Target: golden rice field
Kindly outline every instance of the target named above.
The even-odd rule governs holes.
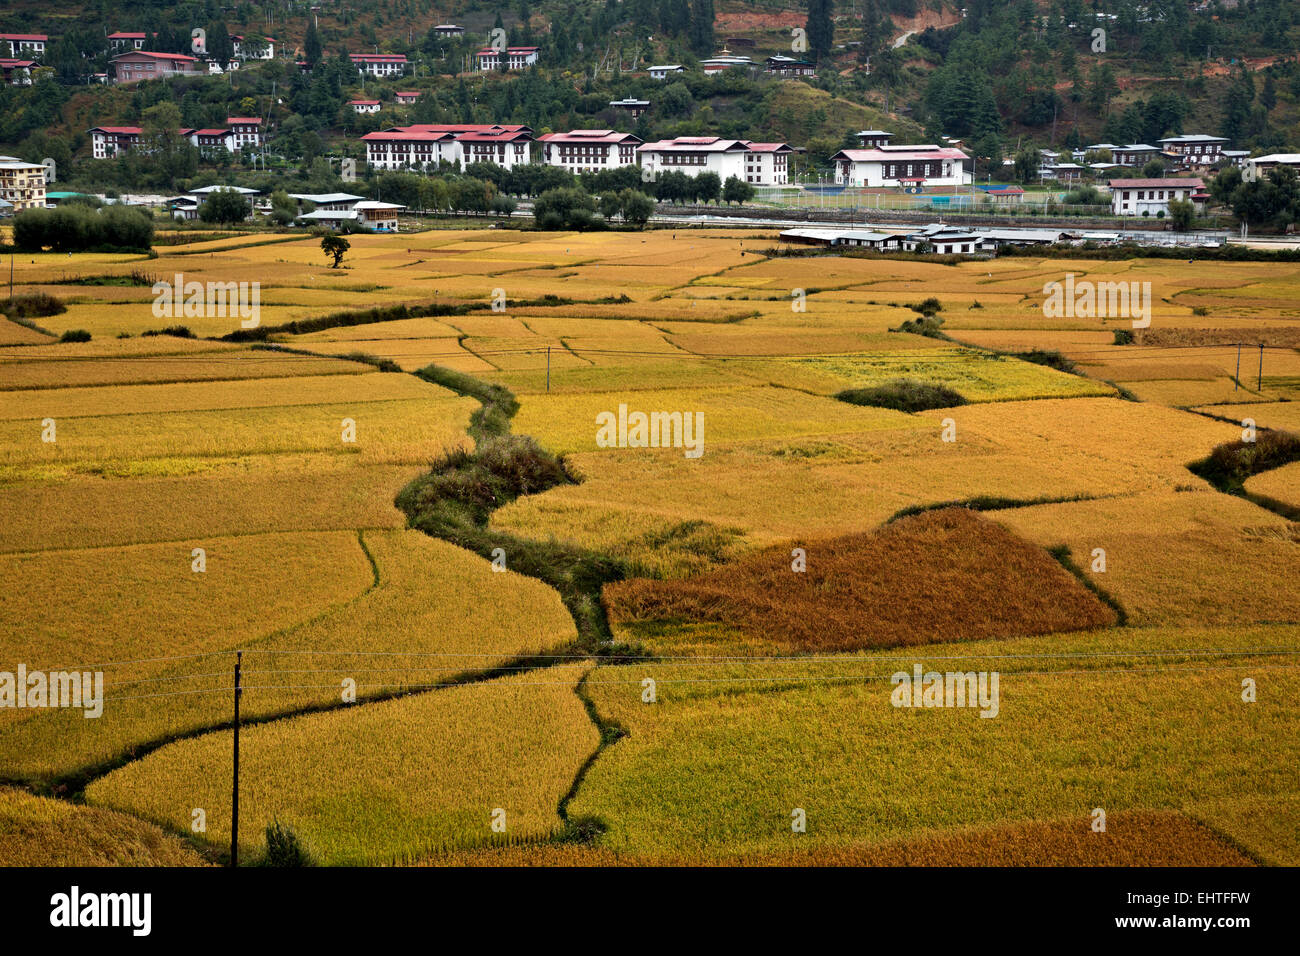
[[[263,828],[274,820],[291,825],[317,860],[333,865],[409,862],[428,852],[545,838],[562,827],[555,808],[584,760],[595,750],[600,737],[573,690],[585,667],[571,664],[538,674],[527,674],[328,713],[303,716],[249,728],[241,737],[241,777],[248,785],[241,799],[241,832],[251,855],[260,849]],[[186,827],[196,806],[208,811],[207,839],[217,846],[229,843],[231,749],[228,731],[172,744],[93,783],[86,792],[91,804],[127,811],[177,830]],[[493,830],[494,815],[505,829]]]
[[[0,863],[147,865],[218,863],[229,843],[231,654],[244,650],[241,857],[256,862],[270,821],[289,824],[318,863],[468,865],[933,865],[1300,865],[1297,680],[1298,463],[1249,477],[1244,498],[1219,492],[1187,467],[1241,436],[1241,420],[1300,433],[1300,266],[1290,263],[1005,258],[952,264],[845,256],[775,256],[775,232],[685,229],[574,234],[471,229],[354,237],[342,269],[330,269],[316,238],[240,236],[158,248],[158,256],[30,255],[15,263],[16,289],[63,298],[68,310],[27,327],[0,318],[0,617],[13,658],[32,666],[105,663],[108,701],[97,721],[70,710],[0,710],[0,780],[90,804],[0,789]],[[396,493],[446,455],[476,450],[467,430],[478,402],[409,374],[433,363],[512,390],[520,406],[509,427],[562,459],[574,482],[495,504],[486,527],[512,569],[408,527]],[[150,286],[94,284],[136,270],[158,279],[261,283],[262,327],[404,304],[416,315],[269,336],[274,349],[220,340],[238,316],[154,317]],[[619,666],[595,658],[557,590],[514,569],[520,551],[564,545],[640,581],[580,596],[591,607],[604,598],[614,639],[663,657]],[[890,676],[915,664],[1001,673],[999,712],[892,707]],[[1151,326],[1125,345],[1130,316],[1046,316],[1045,285],[1074,279],[1151,283]],[[924,559],[887,543],[943,516],[888,524],[906,510],[968,502],[983,508],[984,548],[931,542]],[[621,409],[702,420],[698,450],[598,441],[599,417]],[[949,386],[969,404],[912,413],[841,403],[835,393],[902,378]],[[872,541],[870,561],[812,568],[788,607],[778,585],[794,551]],[[971,602],[1001,600],[1000,628],[957,627]],[[895,331],[935,298],[942,338]],[[1074,375],[1012,356],[1032,350],[1062,353]],[[888,605],[889,640],[871,641],[873,605]],[[207,810],[208,832],[185,843],[194,808]],[[1086,828],[1096,806],[1111,818],[1105,835]],[[403,372],[381,372],[352,354],[393,361]],[[200,337],[144,336],[179,323]],[[91,332],[90,343],[57,342],[71,328]],[[791,832],[793,809],[806,811],[807,833]],[[581,846],[568,837],[576,823],[595,835]],[[626,731],[604,737],[593,717]]]

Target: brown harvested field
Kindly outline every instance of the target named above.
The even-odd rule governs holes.
[[[603,599],[612,621],[691,620],[724,623],[799,650],[823,651],[915,645],[938,642],[1040,634],[1105,627],[1116,623],[1115,614],[1048,554],[969,509],[947,508],[905,518],[871,532],[771,547],[721,569],[687,580],[634,579],[606,586]],[[807,571],[792,571],[792,549],[805,549]]]
[[[914,839],[874,845],[796,849],[796,835],[788,852],[746,854],[714,859],[648,860],[603,849],[561,844],[512,846],[451,854],[424,861],[429,866],[616,866],[657,865],[772,866],[1094,866],[1137,867],[1186,866],[1254,866],[1256,862],[1206,826],[1178,812],[1134,810],[1109,814],[1105,833],[1092,832],[1090,819],[1044,822],[1028,822],[926,835]]]

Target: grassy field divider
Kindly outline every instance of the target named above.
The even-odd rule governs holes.
[[[1244,498],[1291,521],[1300,521],[1300,509],[1266,496],[1249,492],[1245,487],[1246,480],[1256,475],[1300,461],[1300,435],[1282,430],[1259,428],[1253,442],[1242,440],[1221,444],[1215,447],[1207,458],[1188,465],[1189,471],[1205,480],[1221,492]],[[1199,412],[1206,417],[1224,421],[1221,417]]]
[[[556,590],[575,621],[578,637],[575,649],[599,656],[639,656],[644,653],[639,647],[615,644],[600,597],[604,584],[626,578],[629,571],[621,560],[565,543],[525,539],[488,527],[492,513],[521,496],[540,493],[558,485],[576,483],[563,461],[543,449],[530,437],[510,434],[510,422],[518,409],[518,401],[508,388],[433,364],[415,372],[418,377],[479,401],[482,407],[472,415],[468,433],[477,441],[475,451],[456,450],[434,464],[430,472],[413,480],[396,496],[396,506],[408,515],[408,526],[474,552],[489,560],[504,556],[509,570],[534,577]]]

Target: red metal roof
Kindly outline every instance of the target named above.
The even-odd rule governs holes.
[[[888,149],[845,149],[838,152],[832,158],[843,157],[856,162],[920,161],[936,159],[963,160],[970,158],[964,153],[956,148],[942,147],[928,149],[913,147],[897,147]]]
[[[23,41],[37,41],[44,42],[48,41],[48,36],[40,34],[22,34],[0,33],[0,40]]]
[[[630,141],[640,142],[639,138],[632,134],[608,130],[575,130],[567,132],[558,132],[546,134],[538,137],[538,142],[561,143],[614,144]]]
[[[228,117],[226,121],[228,125],[260,125],[262,121],[259,117]]]
[[[121,54],[112,58],[113,62],[131,57],[146,57],[177,61],[197,62],[197,59],[188,55],[147,51],[140,50]]]
[[[1205,187],[1203,181],[1198,178],[1151,178],[1147,179],[1109,179],[1109,185],[1113,188],[1189,188],[1197,189]]]

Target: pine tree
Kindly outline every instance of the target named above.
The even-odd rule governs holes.
[[[808,15],[806,23],[807,37],[813,61],[819,64],[830,57],[833,44],[833,25],[831,17],[834,0],[808,0]]]
[[[693,0],[690,33],[690,46],[698,56],[708,56],[712,54],[715,46],[714,25],[715,14],[713,0]]]

